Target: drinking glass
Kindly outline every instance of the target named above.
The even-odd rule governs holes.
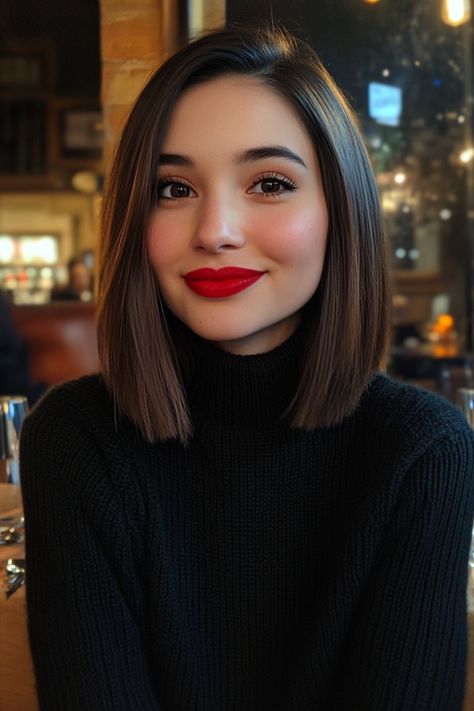
[[[457,403],[464,415],[470,426],[474,429],[474,388],[459,388],[457,392]],[[468,604],[470,609],[474,610],[474,529],[473,527],[471,546],[469,560],[468,583]]]
[[[22,396],[0,396],[0,545],[12,544],[20,542],[23,536],[23,520],[21,508],[22,504],[21,499],[19,458],[19,441],[21,426],[28,408],[26,398]]]
[[[457,389],[457,403],[459,407],[463,413],[470,426],[474,429],[474,388],[466,388],[465,387]]]

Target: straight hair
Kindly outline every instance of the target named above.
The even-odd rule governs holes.
[[[374,177],[357,122],[349,104],[310,46],[281,27],[231,27],[206,34],[188,44],[159,67],[140,94],[128,118],[116,150],[104,190],[99,278],[98,344],[103,378],[118,412],[128,417],[150,443],[177,437],[184,445],[193,433],[186,396],[185,376],[191,366],[176,329],[162,300],[147,252],[147,231],[156,202],[156,180],[160,151],[175,104],[186,89],[221,76],[249,76],[278,94],[295,109],[310,136],[318,157],[329,216],[326,252],[320,284],[303,311],[304,349],[297,389],[285,415],[291,427],[307,430],[335,425],[354,411],[371,377],[382,366],[387,348],[389,290],[381,214]]]

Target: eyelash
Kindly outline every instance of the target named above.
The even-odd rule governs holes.
[[[262,195],[266,198],[269,197],[277,197],[286,191],[291,192],[297,189],[296,183],[276,173],[266,173],[259,176],[255,182],[250,186],[253,188],[265,180],[272,181],[279,183],[284,190],[280,192],[258,193]]]
[[[261,175],[252,183],[251,188],[255,188],[260,183],[266,180],[279,183],[283,190],[276,192],[271,192],[265,193],[264,191],[257,193],[265,198],[274,198],[279,196],[284,192],[291,192],[297,189],[296,183],[276,173],[266,173]],[[183,186],[192,190],[183,180],[174,178],[170,176],[171,177],[164,177],[157,182],[157,200],[167,200],[178,201],[182,199],[186,199],[186,197],[180,198],[164,197],[160,195],[161,190],[171,185],[178,185]]]

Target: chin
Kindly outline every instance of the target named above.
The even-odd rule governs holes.
[[[249,355],[267,352],[278,346],[288,338],[294,330],[299,320],[297,314],[293,318],[280,320],[274,323],[256,323],[249,325],[248,321],[244,324],[239,324],[229,319],[224,323],[213,322],[209,323],[197,323],[186,322],[187,326],[198,336],[214,344],[223,350],[236,354]]]
[[[229,342],[244,340],[252,336],[253,332],[246,329],[239,329],[231,325],[220,327],[216,324],[208,325],[199,324],[194,327],[192,324],[187,324],[190,329],[197,335],[204,339],[217,344],[224,342],[231,341]]]

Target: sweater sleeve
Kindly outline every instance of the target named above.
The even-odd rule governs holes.
[[[474,505],[474,445],[471,432],[464,432],[437,443],[412,466],[405,480],[386,534],[376,568],[370,576],[346,646],[347,653],[342,665],[333,710],[338,711],[434,711],[458,711],[462,709],[466,669],[467,627],[466,601],[468,560]]]
[[[124,496],[117,474],[123,464],[118,454],[112,463],[94,437],[90,423],[81,424],[78,417],[64,418],[45,402],[24,423],[21,441],[21,467],[26,529],[26,552],[28,625],[40,706],[44,711],[115,711],[159,711],[159,706],[147,667],[145,629],[143,618],[142,588],[136,530],[128,510],[134,498],[131,490]]]

